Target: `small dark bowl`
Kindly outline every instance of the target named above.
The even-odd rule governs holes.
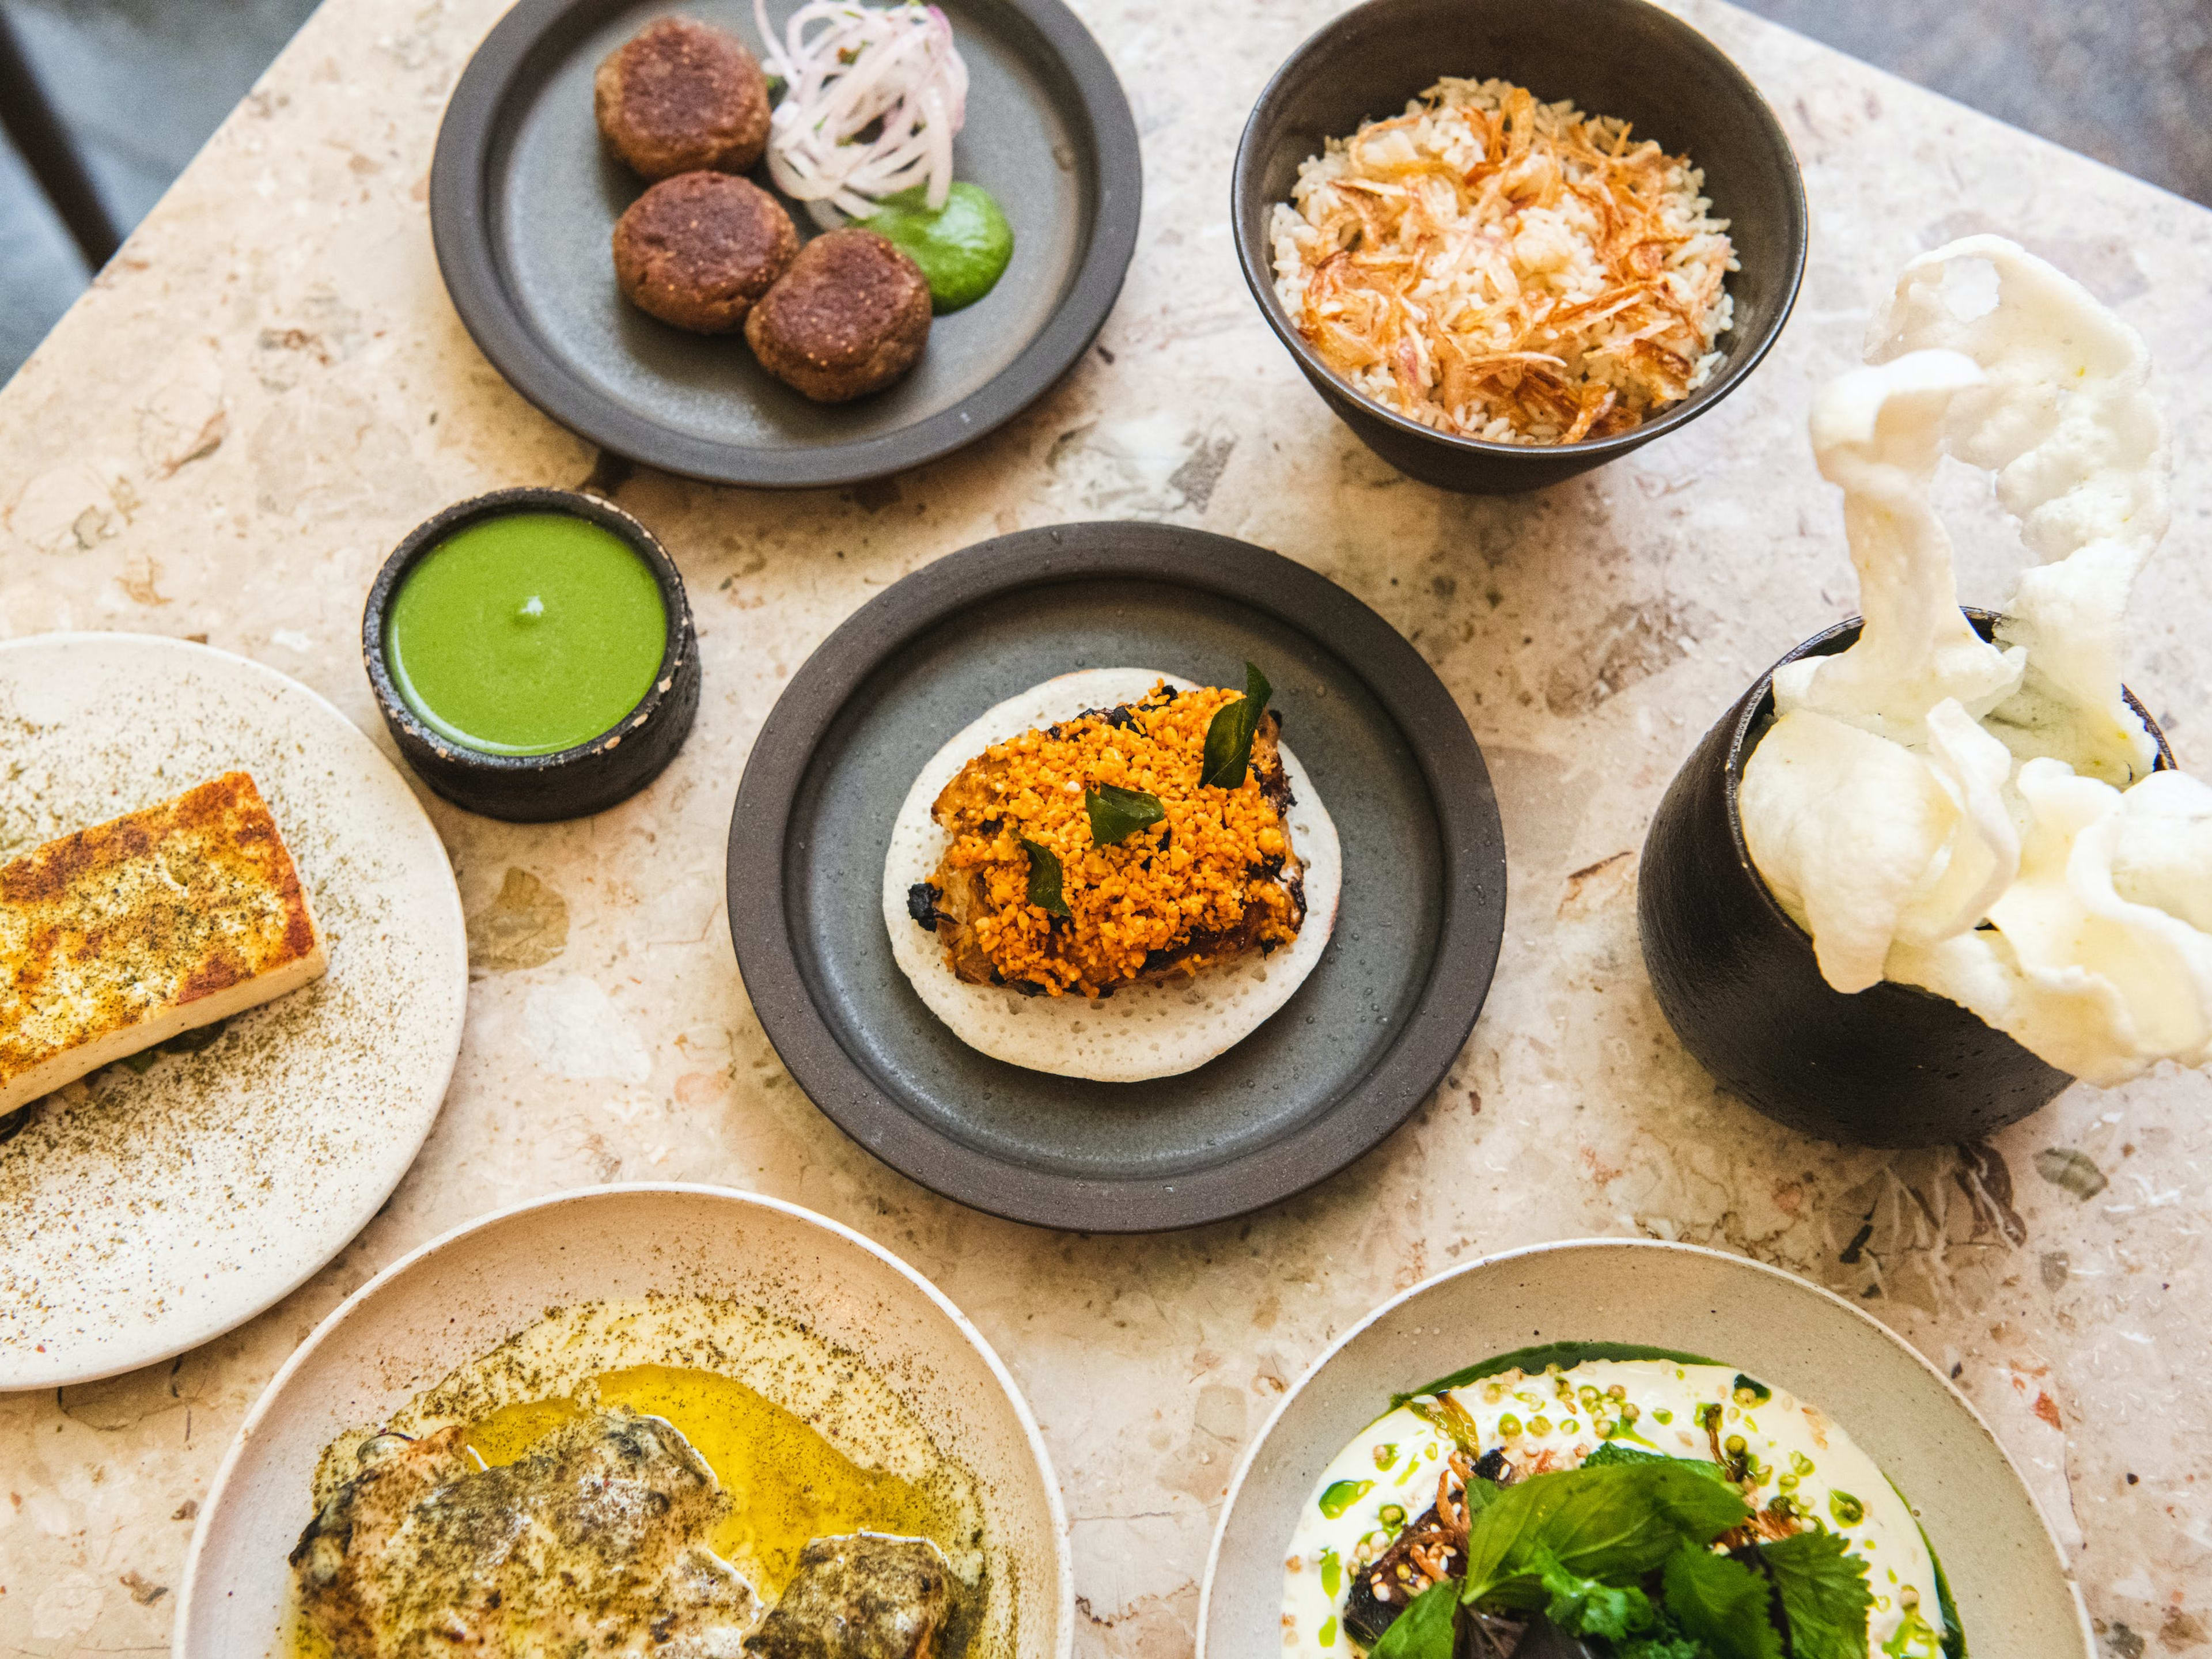
[[[1911,1146],[1975,1141],[2034,1112],[2074,1081],[1957,1003],[1920,988],[1885,981],[1854,994],[1838,992],[1820,975],[1810,938],[1777,902],[1752,862],[1738,809],[1744,762],[1774,719],[1773,672],[1802,657],[1838,653],[1856,641],[1863,623],[1855,617],[1799,645],[1762,676],[1707,734],[1678,773],[1656,815],[1643,850],[1637,902],[1644,957],[1660,1005],[1683,1045],[1726,1090],[1788,1127],[1826,1140],[1875,1146]],[[2157,770],[2175,764],[2162,732],[2130,692],[2127,700],[2158,743]],[[1978,632],[1989,638],[1997,613],[1966,609]]]
[[[1796,160],[1780,124],[1744,74],[1702,33],[1645,0],[1370,0],[1316,32],[1279,70],[1255,104],[1238,149],[1232,185],[1231,219],[1243,275],[1264,315],[1316,389],[1364,443],[1401,471],[1444,489],[1509,494],[1559,482],[1631,452],[1713,407],[1757,366],[1780,332],[1797,295],[1807,252],[1806,209]],[[1704,386],[1629,433],[1570,445],[1518,446],[1445,435],[1362,397],[1331,371],[1291,323],[1276,296],[1268,223],[1274,204],[1289,200],[1300,163],[1370,118],[1389,118],[1445,75],[1504,78],[1528,88],[1542,102],[1569,99],[1587,113],[1629,119],[1634,132],[1702,167],[1714,216],[1728,219],[1741,270],[1729,276],[1735,323],[1718,341],[1725,359]]]
[[[690,731],[700,698],[700,667],[692,618],[680,573],[654,536],[630,514],[598,497],[558,489],[526,487],[496,490],[451,506],[409,533],[385,563],[369,592],[362,623],[362,657],[381,715],[408,763],[438,794],[468,811],[512,822],[544,822],[585,817],[612,807],[648,785],[674,757]],[[594,523],[620,537],[653,571],[669,622],[661,666],[644,699],[613,728],[584,744],[541,756],[494,755],[458,744],[422,721],[401,697],[389,672],[383,638],[387,610],[404,578],[419,560],[457,532],[481,520],[520,512],[562,514]]]

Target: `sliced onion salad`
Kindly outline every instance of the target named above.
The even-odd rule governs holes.
[[[811,216],[824,228],[872,214],[883,198],[923,185],[932,210],[944,207],[952,180],[952,140],[964,122],[968,75],[946,17],[937,6],[909,2],[878,9],[845,0],[810,0],[790,16],[781,40],[769,27],[763,0],[753,0],[757,23],[766,47],[763,67],[785,82],[781,99],[772,112],[766,160],[775,185],[787,195],[805,204]]]

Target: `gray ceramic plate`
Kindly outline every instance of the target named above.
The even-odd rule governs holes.
[[[1908,1496],[1948,1577],[1972,1653],[2002,1659],[2087,1659],[2095,1652],[2086,1614],[2057,1541],[2002,1447],[1967,1401],[1918,1352],[1859,1309],[1787,1273],[1722,1252],[1644,1240],[1590,1240],[1540,1246],[1487,1258],[1435,1278],[1382,1305],[1323,1355],[1285,1398],[1241,1463],[1223,1509],[1202,1591],[1196,1659],[1281,1659],[1284,1560],[1300,1509],[1328,1462],[1400,1392],[1464,1365],[1535,1344],[1567,1340],[1637,1344],[1711,1356],[1786,1389],[1828,1412]]]
[[[460,78],[441,128],[431,177],[430,216],[441,271],[458,312],[481,349],[514,387],[553,419],[618,454],[708,481],[773,487],[847,484],[933,460],[998,427],[1047,389],[1087,348],[1113,305],[1133,249],[1141,191],[1138,134],[1112,65],[1060,0],[942,0],[971,77],[967,122],[954,147],[957,177],[985,186],[1001,202],[1017,235],[1013,263],[984,300],[936,321],[920,366],[892,389],[848,405],[817,406],[761,371],[741,336],[696,337],[655,321],[620,298],[609,247],[614,222],[646,186],[600,143],[593,118],[592,78],[600,58],[653,17],[678,9],[664,0],[520,0],[493,29]],[[679,9],[761,48],[747,0],[699,0]],[[780,29],[797,0],[768,0],[769,22]]]
[[[949,556],[878,595],[831,635],[793,678],[757,741],[738,793],[729,845],[728,908],[740,969],[763,1028],[813,1101],[866,1147],[915,1179],[967,1204],[1021,1221],[1085,1231],[1144,1231],[1214,1221],[1276,1201],[1334,1172],[1390,1133],[1437,1084],[1471,1030],[1495,968],[1505,903],[1505,849],[1482,755],[1455,702],[1418,653],[1372,610],[1305,567],[1245,543],[1159,525],[1092,524],[1020,532]],[[1325,800],[1342,838],[1346,872],[1335,935],[1313,975],[1260,1030],[1198,1071],[1142,1084],[1093,1084],[1012,1067],[970,1049],[927,1011],[893,960],[879,900],[893,816],[922,764],[977,714],[1014,693],[1076,668],[1139,665],[1208,684],[1234,684],[1249,659],[1270,675],[1286,734]]]

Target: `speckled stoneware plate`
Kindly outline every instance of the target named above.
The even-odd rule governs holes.
[[[2058,1542],[2001,1445],[1966,1400],[1917,1352],[1855,1305],[1784,1271],[1722,1252],[1644,1240],[1593,1240],[1548,1244],[1492,1256],[1432,1279],[1383,1304],[1322,1355],[1284,1398],[1239,1466],[1221,1513],[1201,1595],[1196,1659],[1281,1659],[1284,1564],[1297,1516],[1323,1468],[1364,1426],[1389,1408],[1393,1394],[1498,1354],[1552,1341],[1619,1341],[1710,1356],[1785,1389],[1827,1411],[1908,1497],[1948,1577],[1972,1653],[1996,1659],[2088,1659],[2095,1651],[2086,1612]]]
[[[174,1659],[238,1659],[280,1653],[291,1575],[286,1558],[312,1515],[311,1481],[320,1452],[339,1434],[380,1425],[414,1396],[558,1307],[619,1298],[702,1296],[754,1306],[796,1322],[884,1382],[931,1432],[939,1451],[974,1475],[981,1497],[987,1549],[1009,1595],[1014,1638],[997,1659],[1067,1659],[1074,1622],[1072,1560],[1059,1487],[1036,1425],[1014,1382],[982,1336],[942,1293],[905,1263],[852,1230],[796,1206],[732,1190],[693,1186],[633,1185],[587,1189],[526,1203],[463,1225],[391,1266],[336,1310],[283,1367],[246,1419],[202,1509],[176,1616]]]
[[[458,313],[484,354],[520,392],[555,420],[617,453],[707,481],[769,487],[821,487],[878,477],[937,459],[992,431],[1040,396],[1087,349],[1114,304],[1134,248],[1142,187],[1136,124],[1109,61],[1061,0],[941,0],[970,76],[966,124],[954,143],[956,176],[987,188],[1001,204],[1017,239],[1012,263],[997,285],[978,302],[935,319],[921,362],[893,387],[846,404],[817,405],[762,370],[741,335],[700,337],[659,322],[623,300],[615,283],[610,242],[615,222],[647,186],[600,143],[593,113],[592,75],[601,58],[653,18],[676,11],[731,31],[757,54],[762,47],[748,0],[519,0],[494,27],[458,83],[440,131],[430,180],[430,217],[441,272]],[[769,24],[780,31],[799,0],[766,0]],[[814,222],[788,201],[803,238]],[[764,165],[750,176],[772,190]]]
[[[1274,1203],[1335,1172],[1392,1132],[1434,1087],[1468,1037],[1496,968],[1506,899],[1504,840],[1483,757],[1455,702],[1417,650],[1369,606],[1306,567],[1249,544],[1170,526],[1101,522],[1018,532],[945,556],[878,595],[832,634],[793,678],[755,743],[732,812],[726,908],[745,987],[765,1031],[809,1097],[854,1138],[903,1173],[962,1202],[1014,1219],[1078,1231],[1142,1231],[1199,1224]],[[1090,1081],[1008,1065],[969,1048],[927,1007],[895,959],[880,897],[895,816],[922,766],[971,720],[1010,696],[1075,669],[1140,665],[1203,685],[1240,684],[1248,659],[1268,674],[1285,733],[1334,821],[1342,848],[1342,895],[1330,944],[1308,979],[1256,1031],[1197,1070],[1138,1084]]]
[[[137,1368],[206,1341],[271,1305],[325,1264],[375,1214],[413,1159],[434,1120],[459,1049],[466,994],[466,939],[457,890],[441,841],[404,781],[363,734],[313,692],[269,668],[202,645],[134,635],[42,635],[0,645],[0,859],[172,796],[233,768],[249,770],[269,802],[328,939],[330,969],[322,980],[232,1019],[211,1047],[160,1056],[142,1073],[117,1064],[49,1096],[0,1148],[0,1390],[56,1386]]]

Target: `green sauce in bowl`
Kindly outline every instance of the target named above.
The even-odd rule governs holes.
[[[599,525],[559,513],[520,512],[485,520],[458,531],[423,556],[403,580],[386,613],[386,647],[391,677],[403,700],[427,725],[458,744],[494,755],[544,756],[584,744],[612,729],[646,697],[668,646],[668,617],[653,571],[621,538]]]

